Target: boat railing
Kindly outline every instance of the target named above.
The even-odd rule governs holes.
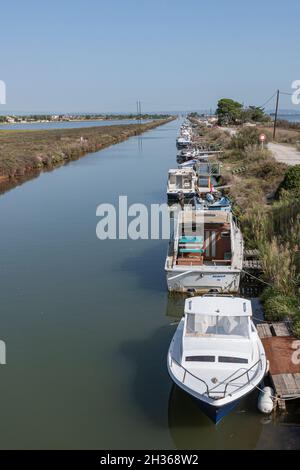
[[[234,381],[238,380],[242,377],[247,376],[247,382],[241,386],[243,386],[248,385],[251,381],[252,380],[249,376],[249,372],[255,367],[258,367],[259,364],[262,369],[262,359],[260,358],[259,360],[248,369],[244,369],[244,372],[238,376],[233,377],[232,379],[226,382],[226,385],[224,391],[224,396],[226,396],[227,389],[230,384]],[[240,370],[242,370],[241,368]]]
[[[206,393],[209,397],[209,388],[206,382],[202,379],[201,379],[190,372],[180,364],[177,360],[172,357],[171,358],[171,368],[174,361],[178,367],[179,366],[184,372],[183,378],[182,382],[184,383],[187,374],[191,376],[197,380],[205,385],[206,391]]]
[[[230,376],[222,382],[215,385],[214,389],[210,389],[207,383],[202,379],[196,376],[185,368],[175,359],[171,357],[171,368],[174,361],[178,367],[179,366],[184,372],[182,383],[185,383],[186,376],[189,375],[198,381],[204,384],[206,389],[205,393],[209,398],[216,399],[225,398],[227,393],[228,386],[233,382],[240,379],[242,377],[247,376],[247,382],[242,384],[239,388],[243,387],[251,382],[252,378],[250,378],[249,374],[251,370],[259,365],[260,365],[262,369],[262,360],[261,358],[254,364],[248,369],[242,368],[238,370],[244,370],[244,372],[238,376],[235,376],[230,380],[227,379],[232,376]],[[217,390],[217,387],[223,384],[225,387],[223,391]]]

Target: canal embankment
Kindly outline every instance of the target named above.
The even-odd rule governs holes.
[[[10,130],[0,131],[0,192],[4,192],[38,175],[41,171],[50,170],[58,166],[79,158],[91,152],[95,152],[162,125],[176,118],[173,117],[169,117],[171,118],[155,120],[151,122],[138,124],[116,125],[100,127],[65,128],[63,129],[14,131]]]

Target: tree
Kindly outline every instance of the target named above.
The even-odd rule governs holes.
[[[263,108],[255,106],[249,106],[249,107],[241,111],[241,120],[244,122],[265,122],[271,120],[270,116],[266,115]]]
[[[216,113],[218,117],[218,121],[220,125],[229,124],[235,124],[241,117],[242,108],[243,108],[242,104],[238,102],[231,99],[225,98],[218,100],[218,106],[216,112]]]

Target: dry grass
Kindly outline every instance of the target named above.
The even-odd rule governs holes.
[[[233,202],[233,209],[239,220],[247,248],[258,248],[262,265],[265,280],[274,287],[265,290],[263,297],[266,319],[274,321],[290,317],[294,319],[294,333],[300,336],[300,302],[299,297],[300,271],[300,199],[295,191],[280,192],[280,199],[276,199],[278,195],[278,189],[284,177],[288,167],[284,164],[277,162],[269,151],[263,150],[256,144],[249,145],[249,139],[256,140],[256,134],[249,131],[241,131],[239,137],[233,139],[226,147],[221,157],[223,164],[223,182],[230,185],[228,193]],[[296,129],[284,129],[277,134],[279,141],[287,143],[294,143],[296,139],[300,140],[300,132]],[[271,131],[267,128],[262,128],[268,136],[271,140]]]
[[[100,150],[106,147],[125,140],[130,137],[141,133],[158,126],[169,120],[158,120],[153,122],[144,124],[117,125],[109,126],[50,130],[0,131],[0,189],[5,190],[7,185],[10,187],[21,182],[23,178],[40,171],[44,169],[49,169],[53,167],[78,158],[88,153]]]
[[[279,127],[277,127],[276,133],[276,137],[275,141],[279,143],[294,145],[298,145],[300,142],[300,127],[295,128],[286,128],[280,127],[280,123],[279,122]],[[268,140],[272,141],[273,139],[273,132],[270,128],[266,127],[260,127],[259,130],[267,134]]]

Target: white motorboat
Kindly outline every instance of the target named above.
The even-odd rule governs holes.
[[[195,186],[196,182],[196,174],[193,168],[189,168],[175,169],[170,169],[168,173],[167,194],[169,202],[177,202],[179,193],[183,195],[185,200],[189,200],[195,196],[196,192]]]
[[[187,134],[187,136],[181,136],[177,138],[176,144],[178,149],[180,148],[184,148],[189,146],[191,142],[190,138]]]
[[[216,423],[232,410],[241,399],[253,391],[263,379],[266,372],[267,362],[263,346],[252,320],[252,310],[250,301],[242,298],[227,296],[205,296],[189,298],[185,302],[184,316],[179,324],[171,343],[168,354],[168,370],[173,382],[197,400],[202,410]]]

